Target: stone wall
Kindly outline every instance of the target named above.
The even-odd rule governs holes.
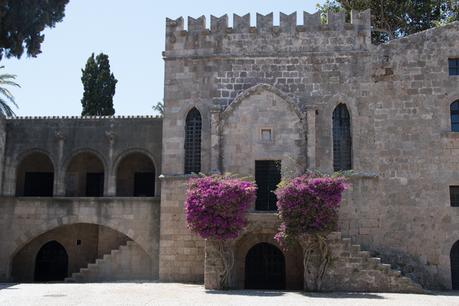
[[[250,27],[245,18],[236,16],[233,28],[227,28],[225,19],[212,18],[211,30],[205,29],[205,19],[189,19],[187,32],[183,28],[183,19],[167,20],[165,62],[165,99],[166,111],[163,134],[163,173],[170,175],[183,175],[183,154],[184,122],[187,112],[197,106],[203,118],[202,151],[202,172],[238,172],[258,158],[256,153],[240,155],[257,144],[246,144],[254,132],[253,123],[269,117],[275,125],[291,121],[287,109],[272,108],[272,114],[266,115],[264,104],[269,102],[269,95],[252,100],[258,106],[248,103],[237,124],[238,142],[231,129],[220,128],[222,115],[235,102],[261,84],[266,84],[279,91],[284,101],[293,101],[304,118],[307,167],[327,172],[333,171],[332,112],[338,103],[345,103],[351,115],[353,186],[346,194],[340,214],[340,226],[343,234],[376,253],[428,288],[451,288],[449,254],[450,248],[459,237],[455,208],[450,207],[448,185],[459,185],[457,159],[458,137],[450,131],[449,104],[459,98],[457,77],[448,76],[448,57],[458,57],[459,22],[429,30],[378,46],[369,44],[369,25],[363,15],[352,19],[357,23],[345,24],[332,16],[328,25],[311,26],[309,16],[305,27],[294,26],[285,15],[280,28],[272,27],[269,16],[259,16],[256,27]],[[288,153],[294,152],[298,134],[293,133],[283,138]],[[274,159],[279,157],[269,149],[259,150],[267,154],[264,158]],[[231,158],[237,151],[241,160]],[[182,199],[177,199],[177,208]]]
[[[68,275],[78,271],[89,263],[94,263],[97,258],[101,258],[105,254],[109,254],[112,249],[117,249],[121,244],[126,243],[127,237],[109,228],[100,226],[93,224],[74,224],[62,226],[47,232],[37,237],[25,246],[14,256],[12,264],[11,280],[15,282],[34,282],[35,259],[41,247],[46,243],[50,241],[56,241],[64,247],[68,255]]]
[[[99,199],[87,198],[23,198],[1,197],[0,202],[0,247],[2,251],[0,255],[0,281],[6,281],[11,280],[11,271],[13,258],[26,246],[39,236],[45,234],[45,239],[50,231],[56,229],[58,234],[63,226],[82,223],[99,225],[104,226],[125,235],[130,239],[134,241],[150,256],[152,264],[151,278],[158,278],[159,234],[159,198],[103,198]],[[93,257],[98,255],[98,245],[95,241],[91,250]],[[119,238],[110,235],[114,245],[119,242]],[[91,235],[97,237],[99,232],[95,230]],[[102,243],[100,248],[111,248]],[[29,262],[33,262],[34,258],[29,258]]]
[[[23,117],[6,120],[6,128],[7,136],[4,165],[4,178],[2,194],[8,196],[15,195],[16,183],[16,171],[21,161],[30,154],[37,152],[42,153],[49,157],[54,167],[54,195],[64,197],[66,188],[65,180],[68,166],[79,153],[89,153],[96,157],[103,166],[105,175],[104,196],[116,196],[116,174],[120,161],[131,153],[141,153],[148,157],[153,163],[157,173],[161,173],[162,118],[146,117],[77,117],[73,118],[43,117],[35,118]],[[159,181],[156,188],[159,196]]]
[[[161,228],[160,239],[159,262],[159,280],[166,281],[193,282],[202,283],[204,278],[204,241],[187,229],[185,219],[184,202],[188,176],[163,176],[161,184],[162,189],[161,204]]]

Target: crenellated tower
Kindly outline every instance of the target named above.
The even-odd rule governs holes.
[[[273,26],[273,13],[265,15],[257,14],[255,28],[250,23],[250,13],[243,16],[233,14],[233,27],[228,27],[228,14],[220,17],[211,16],[210,28],[207,27],[205,15],[198,18],[188,17],[187,30],[184,29],[184,19],[181,17],[175,20],[167,18],[166,23],[166,57],[187,56],[191,55],[198,56],[204,56],[212,54],[232,55],[239,54],[249,55],[253,54],[264,55],[292,52],[346,50],[355,50],[368,48],[371,43],[371,26],[370,10],[361,12],[351,11],[351,23],[345,22],[345,14],[329,12],[327,16],[328,23],[321,23],[320,13],[303,13],[303,25],[297,25],[297,13],[288,14],[280,13],[280,26]]]

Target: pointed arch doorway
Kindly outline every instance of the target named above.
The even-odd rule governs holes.
[[[258,243],[249,250],[246,256],[245,263],[245,289],[257,289],[284,290],[286,286],[285,275],[285,258],[283,252],[273,245],[268,243]]]

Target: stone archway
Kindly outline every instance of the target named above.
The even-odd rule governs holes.
[[[458,241],[456,242],[455,242],[451,249],[450,253],[451,273],[452,289],[455,290],[459,290],[459,241]]]
[[[50,158],[45,152],[35,151],[28,154],[23,158],[21,160],[16,169],[16,196],[44,196],[49,197],[53,196],[54,178],[54,165]]]
[[[35,264],[34,281],[38,282],[63,281],[68,275],[68,255],[66,249],[57,241],[53,240],[48,242],[41,247],[35,259]]]
[[[89,268],[88,264],[95,264],[99,266],[94,276],[101,280],[127,280],[137,276],[137,279],[150,279],[154,278],[152,267],[154,260],[140,245],[121,232],[102,225],[86,223],[71,224],[59,226],[36,237],[22,247],[12,258],[11,279],[15,282],[38,282],[61,281],[75,273],[79,273],[82,268]],[[79,281],[87,281],[86,278]]]
[[[280,249],[273,245],[268,243],[258,243],[250,249],[245,258],[245,289],[259,289],[282,290],[286,289],[286,268],[284,255]]]

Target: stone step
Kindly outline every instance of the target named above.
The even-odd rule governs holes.
[[[85,267],[80,269],[80,271],[72,274],[72,276],[65,279],[64,282],[79,282],[98,281],[98,275],[100,267],[103,265],[114,259],[114,257],[120,256],[121,252],[126,250],[130,247],[135,246],[135,243],[132,241],[127,241],[125,245],[120,245],[117,249],[111,250],[109,254],[104,254],[102,258],[97,258],[94,263],[90,263]]]
[[[390,264],[382,263],[380,257],[372,257],[369,251],[362,250],[361,245],[353,244],[351,238],[343,238],[340,232],[332,232],[327,238],[331,250],[334,251],[337,257],[336,260],[341,261],[340,273],[344,273],[347,278],[348,276],[352,284],[352,278],[355,278],[355,282],[359,282],[367,276],[372,276],[371,278],[379,275],[381,279],[377,281],[384,282],[380,285],[381,290],[387,290],[393,292],[424,293],[423,287],[416,283],[411,279],[402,275],[401,271],[393,269]],[[374,289],[374,284],[370,282],[366,286]],[[345,285],[337,287],[341,290],[347,290]],[[348,288],[352,290],[352,286]],[[380,274],[383,273],[388,276]]]

